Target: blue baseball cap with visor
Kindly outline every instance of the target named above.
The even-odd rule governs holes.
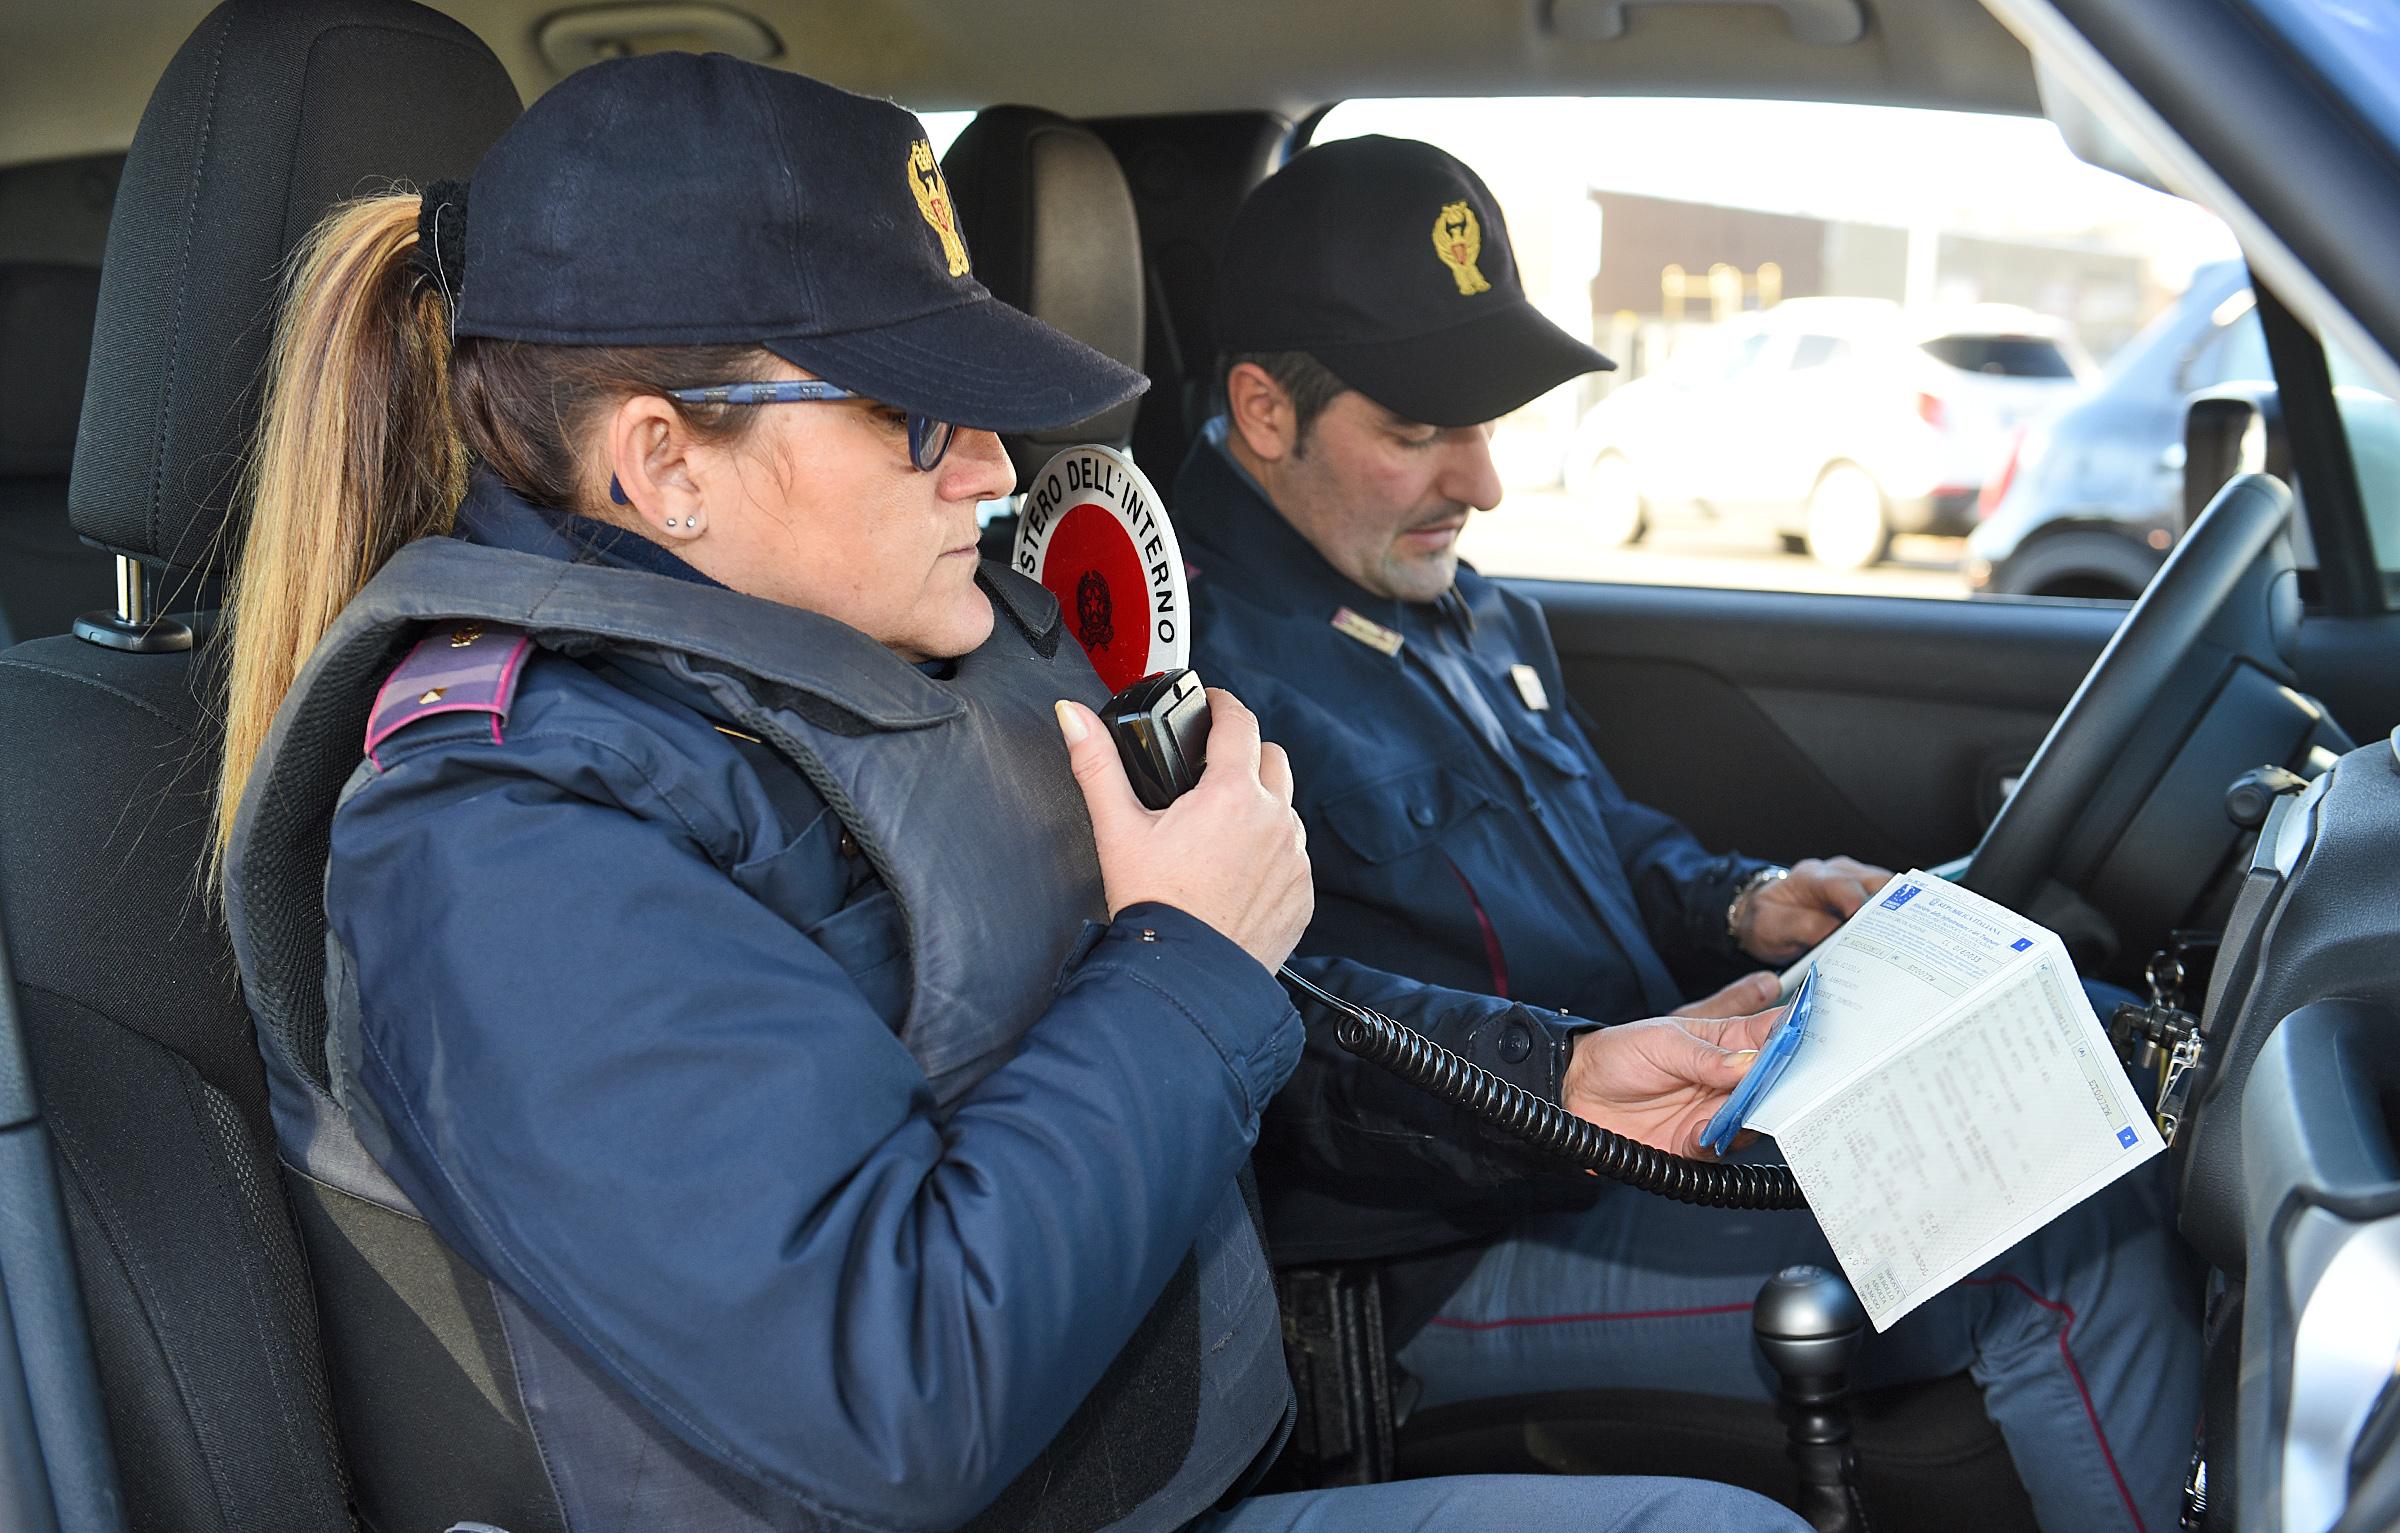
[[[471,184],[455,310],[455,334],[551,344],[630,346],[755,344],[814,376],[808,380],[696,379],[670,396],[690,404],[744,405],[866,398],[909,412],[912,461],[932,469],[958,427],[1008,433],[1058,429],[1124,403],[1148,387],[1143,375],[997,299],[975,278],[963,230],[923,125],[901,106],[726,56],[669,53],[602,62],[577,71],[538,99],[486,155]]]

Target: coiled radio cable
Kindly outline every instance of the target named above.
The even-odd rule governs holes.
[[[1708,1162],[1670,1155],[1590,1123],[1505,1081],[1393,1019],[1327,992],[1285,965],[1277,971],[1289,988],[1339,1015],[1338,1045],[1509,1134],[1570,1163],[1663,1197],[1694,1204],[1737,1209],[1791,1209],[1806,1206],[1789,1168]],[[1211,718],[1204,688],[1189,669],[1172,669],[1141,679],[1110,699],[1099,711],[1139,800],[1149,809],[1163,809],[1200,779]]]
[[[1544,1152],[1644,1191],[1685,1203],[1731,1209],[1778,1210],[1807,1206],[1790,1168],[1703,1161],[1669,1154],[1594,1124],[1501,1078],[1404,1024],[1331,994],[1285,966],[1278,972],[1286,985],[1338,1015],[1335,1039],[1346,1050]]]

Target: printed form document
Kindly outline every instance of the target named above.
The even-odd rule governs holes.
[[[2059,939],[2046,929],[1934,875],[1913,871],[1896,877],[1786,979],[1814,967],[1816,996],[1791,1062],[1742,1122],[1775,1138],[1877,1331],[2163,1150],[2163,1142],[2122,1069]]]

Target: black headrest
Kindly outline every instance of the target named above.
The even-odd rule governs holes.
[[[64,480],[71,464],[97,305],[98,281],[108,219],[124,157],[109,155],[39,162],[0,170],[0,478]]]
[[[996,296],[1137,370],[1143,365],[1144,295],[1140,234],[1130,190],[1118,161],[1098,135],[1062,115],[1031,107],[1001,106],[981,111],[945,154],[942,168],[969,243],[976,275]],[[1121,445],[1130,438],[1138,403],[1132,401],[1080,424],[1007,441],[1022,483],[1057,448],[1089,441]]]
[[[99,271],[85,266],[0,264],[0,478],[65,478],[71,464],[98,299]]]
[[[78,532],[118,552],[184,569],[209,569],[230,551],[220,533],[252,429],[282,266],[290,251],[332,203],[391,185],[470,176],[485,150],[521,109],[511,79],[483,42],[450,18],[403,0],[228,0],[206,17],[169,64],[146,109],[129,154],[106,247],[88,381],[70,489],[70,511]]]
[[[53,265],[82,267],[96,272],[101,264],[114,197],[125,159],[121,153],[32,162],[0,169],[0,265]]]

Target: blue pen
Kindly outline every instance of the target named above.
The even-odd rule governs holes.
[[[1812,966],[1800,985],[1782,1019],[1761,1047],[1758,1058],[1701,1134],[1702,1147],[1722,1155],[1739,1131],[1743,1122],[1783,1074],[1805,1038],[1808,1022],[1814,1005],[1817,970]]]

